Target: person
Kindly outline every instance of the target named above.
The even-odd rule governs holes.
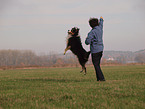
[[[92,62],[94,66],[96,73],[97,82],[98,81],[105,81],[105,79],[102,71],[100,65],[100,61],[102,57],[103,53],[104,46],[103,43],[103,20],[104,22],[103,17],[100,17],[100,21],[96,18],[90,18],[89,20],[89,24],[92,29],[91,30],[88,34],[87,39],[86,37],[85,43],[86,45],[90,45],[90,49],[92,58]]]

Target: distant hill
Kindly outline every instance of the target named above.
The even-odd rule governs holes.
[[[128,51],[104,51],[104,53],[103,58],[108,59],[109,58],[113,58],[115,60],[120,61],[118,62],[125,61],[123,63],[133,62],[133,63],[137,61],[136,58],[139,57],[144,59],[145,57],[145,48],[144,50],[134,51],[136,52]]]
[[[130,51],[104,51],[103,57],[107,59],[108,58],[115,58],[121,56],[134,56],[134,52]]]
[[[111,57],[115,58],[119,56],[123,56],[127,57],[125,56],[133,57],[137,55],[138,54],[145,54],[145,48],[144,50],[134,51],[136,52],[128,51],[104,51],[104,56],[102,57],[107,58]]]
[[[140,50],[133,53],[137,54],[145,54],[145,49],[144,50]]]
[[[138,57],[140,55],[142,56],[139,58],[145,58],[145,48],[144,50],[134,51],[136,52],[128,51],[112,51],[114,50],[110,51],[104,51],[103,56],[104,59],[110,59],[110,58],[114,60],[115,61],[117,61],[121,63],[136,63],[136,59],[135,61],[136,57]],[[66,55],[65,56],[59,55],[61,58],[71,58],[76,57],[71,53],[66,53]],[[90,57],[91,59],[91,56]]]

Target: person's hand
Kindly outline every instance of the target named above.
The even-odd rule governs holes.
[[[102,16],[100,18],[104,20]]]

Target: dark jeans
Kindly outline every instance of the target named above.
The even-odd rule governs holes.
[[[100,62],[103,52],[98,52],[100,53],[92,53],[92,60],[96,73],[97,82],[98,81],[104,81],[105,80],[104,76],[100,67]]]

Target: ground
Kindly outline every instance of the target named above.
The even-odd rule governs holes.
[[[79,72],[81,68],[52,68],[30,69],[0,70],[0,109],[24,109],[28,108],[35,109],[44,109],[42,108],[50,109],[54,108],[55,109],[75,109],[79,108],[88,109],[97,109],[95,108],[104,109],[128,109],[132,108],[137,109],[143,109],[145,106],[145,65],[131,65],[127,66],[125,65],[123,66],[102,66],[102,70],[103,70],[106,81],[104,82],[97,82],[96,79],[94,69],[93,67],[87,67],[87,71],[88,71],[87,75],[80,74]]]

